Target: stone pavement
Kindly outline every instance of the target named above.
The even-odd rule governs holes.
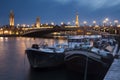
[[[119,55],[118,59],[114,59],[114,62],[112,64],[105,77],[104,80],[120,80],[120,51],[119,49],[118,55]]]

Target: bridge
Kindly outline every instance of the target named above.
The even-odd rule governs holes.
[[[68,27],[70,28],[66,27],[68,28],[62,27],[57,27],[53,28],[40,28],[27,30],[22,34],[21,35],[21,36],[34,37],[39,37],[50,34],[50,33],[57,32],[70,32],[70,33],[74,32],[72,33],[76,32],[76,34],[85,34],[83,35],[88,34],[106,34],[110,33],[112,35],[117,35],[115,34],[119,35],[120,33],[120,28],[116,28],[112,27],[113,28],[103,27],[95,27],[97,28],[93,27]],[[69,36],[69,33],[68,34]]]
[[[69,31],[76,31],[78,29],[76,28],[61,28],[57,27],[59,28],[45,28],[39,29],[41,28],[35,29],[33,29],[25,31],[22,35],[22,36],[35,37],[33,36],[38,37],[42,36],[55,32],[59,32],[64,31],[62,32]]]
[[[25,27],[18,27],[12,28],[6,27],[0,28],[0,36],[19,36],[34,37],[42,37],[48,35],[52,34],[50,33],[55,33],[59,34],[57,33],[61,34],[62,32],[62,35],[81,35],[90,34],[88,35],[93,34],[106,34],[110,33],[112,35],[120,35],[120,27],[112,26],[113,27],[109,26],[104,27],[102,26],[97,27],[93,26],[92,27],[88,26],[82,26],[78,27],[72,26],[58,26],[50,27],[46,26],[48,27],[44,26],[46,27],[35,28]]]

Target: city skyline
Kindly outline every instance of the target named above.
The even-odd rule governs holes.
[[[12,9],[15,15],[15,24],[34,24],[36,20],[36,17],[40,17],[41,24],[42,23],[49,23],[54,22],[56,24],[60,24],[62,22],[66,22],[64,23],[71,22],[72,25],[76,18],[76,12],[79,16],[79,19],[80,25],[83,24],[83,21],[87,21],[89,23],[87,24],[92,24],[92,21],[96,20],[98,24],[104,20],[105,18],[109,18],[111,21],[112,22],[117,19],[119,22],[120,16],[119,17],[120,10],[120,6],[119,8],[120,1],[118,0],[115,1],[111,0],[103,0],[99,1],[95,0],[87,1],[89,0],[78,0],[74,1],[70,0],[49,0],[43,0],[39,1],[39,0],[34,1],[30,0],[12,0],[9,2],[8,2],[5,0],[1,0],[0,3],[0,9],[1,7],[0,14],[0,24],[3,25],[9,24],[9,14]]]

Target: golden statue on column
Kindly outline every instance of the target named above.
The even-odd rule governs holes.
[[[40,28],[40,18],[38,16],[36,19],[36,27],[39,28]]]
[[[12,10],[11,9],[9,17],[9,21],[10,23],[9,22],[10,27],[14,27],[14,14]]]

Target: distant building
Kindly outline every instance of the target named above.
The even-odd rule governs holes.
[[[78,27],[79,27],[79,18],[77,13],[76,17],[75,26]]]
[[[40,28],[40,18],[38,16],[36,19],[36,27],[39,28]]]
[[[10,27],[14,27],[14,14],[12,10],[10,12],[9,19],[9,23]]]

